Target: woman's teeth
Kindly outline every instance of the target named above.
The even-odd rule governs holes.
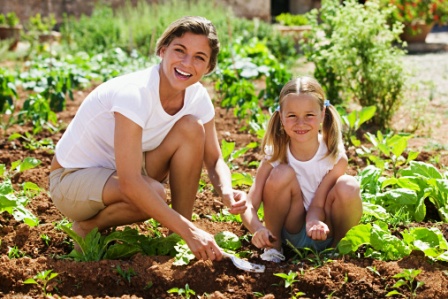
[[[176,68],[175,67],[176,72],[181,75],[187,77],[191,77],[192,75],[188,73],[182,71]]]

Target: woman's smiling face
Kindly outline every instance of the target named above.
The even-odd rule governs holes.
[[[207,37],[204,35],[199,35],[188,32],[183,35],[183,36],[172,39],[174,40],[167,46],[162,48],[160,52],[160,57],[162,58],[161,67],[161,76],[167,78],[169,85],[173,88],[180,90],[184,90],[189,86],[199,81],[209,70],[209,66],[211,51]]]
[[[311,95],[303,93],[305,94],[289,94],[283,99],[281,113],[281,120],[285,131],[291,139],[291,141],[304,142],[317,139],[320,127],[320,123],[323,121],[324,111],[320,110],[318,101]]]

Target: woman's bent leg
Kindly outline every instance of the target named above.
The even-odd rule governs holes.
[[[185,116],[177,122],[160,146],[155,150],[146,153],[146,169],[149,176],[157,180],[162,181],[169,175],[169,181],[171,193],[172,208],[188,219],[192,218],[193,207],[197,192],[204,158],[204,150],[205,134],[203,125],[198,119],[192,116]]]

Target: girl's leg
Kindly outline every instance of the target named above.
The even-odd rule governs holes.
[[[347,175],[342,175],[337,181],[335,185],[328,194],[325,206],[326,222],[329,227],[334,239],[332,247],[336,247],[339,242],[351,228],[359,223],[362,215],[362,204],[359,184],[354,177]]]
[[[186,218],[191,219],[194,201],[196,196],[203,159],[204,143],[204,130],[200,122],[194,116],[185,116],[177,122],[158,148],[146,154],[146,169],[148,176],[143,177],[160,199],[166,200],[166,192],[162,183],[170,173],[170,179],[172,202],[172,207]],[[150,217],[138,209],[121,194],[117,177],[114,173],[106,183],[103,192],[103,201],[108,205],[92,218],[75,222],[73,228],[80,236],[84,236],[97,226],[100,231],[108,228],[147,220]]]
[[[281,164],[272,170],[265,184],[263,194],[264,216],[266,227],[274,234],[277,239],[274,243],[277,250],[281,249],[281,232],[284,226],[289,233],[299,233],[304,223],[305,215],[305,211],[300,187],[293,169],[285,164]]]

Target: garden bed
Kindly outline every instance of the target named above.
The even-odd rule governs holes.
[[[48,283],[47,291],[55,297],[74,298],[150,298],[181,297],[176,294],[167,294],[168,289],[188,287],[203,298],[288,298],[300,291],[305,298],[384,298],[396,281],[394,275],[406,269],[421,269],[417,279],[425,284],[416,291],[417,298],[448,298],[448,264],[441,262],[431,262],[419,252],[413,252],[410,256],[398,261],[386,262],[369,259],[342,256],[336,257],[319,266],[312,257],[292,264],[292,254],[287,262],[276,264],[262,261],[259,257],[260,251],[247,242],[243,241],[243,249],[252,251],[251,261],[266,265],[265,273],[248,273],[235,268],[229,259],[216,262],[192,260],[187,266],[174,266],[172,256],[147,256],[138,254],[127,260],[104,260],[96,262],[77,262],[59,257],[69,254],[72,247],[70,240],[64,232],[55,229],[54,225],[63,219],[52,203],[46,191],[29,201],[28,208],[39,218],[40,224],[36,227],[30,227],[6,213],[0,215],[1,256],[0,261],[0,295],[5,298],[30,298],[43,297],[43,290],[36,285],[22,284],[26,279],[34,277],[39,271],[50,270],[59,275]],[[11,162],[33,156],[41,161],[41,166],[16,175],[12,179],[15,186],[27,181],[33,182],[48,191],[48,176],[52,154],[44,150],[33,151],[26,149],[20,140],[8,141],[4,138],[1,144],[0,162],[10,166]],[[222,207],[218,197],[209,191],[198,194],[194,212],[201,217],[194,223],[213,234],[226,230],[241,236],[248,232],[240,224],[233,222],[215,222],[204,216],[219,213]],[[252,136],[238,131],[238,122],[230,112],[217,108],[217,128],[219,137],[243,146],[256,139]],[[67,110],[57,116],[67,124],[74,115],[79,104],[86,95],[86,91],[77,94],[74,102],[69,101]],[[299,273],[291,288],[285,288],[283,279],[273,274],[287,273],[291,270]],[[425,222],[417,225],[438,227],[448,239],[448,225]],[[261,157],[257,151],[252,151],[243,156],[245,161],[257,160]],[[10,259],[7,252],[14,247],[26,256]],[[23,133],[32,129],[27,127],[13,127],[8,130],[6,136],[13,132]],[[247,168],[241,159],[238,170],[255,174],[255,168]],[[51,136],[45,133],[35,139],[50,137],[56,144],[62,133]],[[411,291],[404,286],[398,289],[407,298],[412,296]],[[352,163],[350,172],[355,175],[357,167],[363,167],[362,162],[359,166]],[[135,226],[144,233],[147,228],[143,223]],[[133,275],[121,275],[117,269],[121,269]],[[438,153],[429,153],[420,157],[430,157]],[[428,211],[427,218],[436,217]],[[46,243],[42,235],[49,236]]]

